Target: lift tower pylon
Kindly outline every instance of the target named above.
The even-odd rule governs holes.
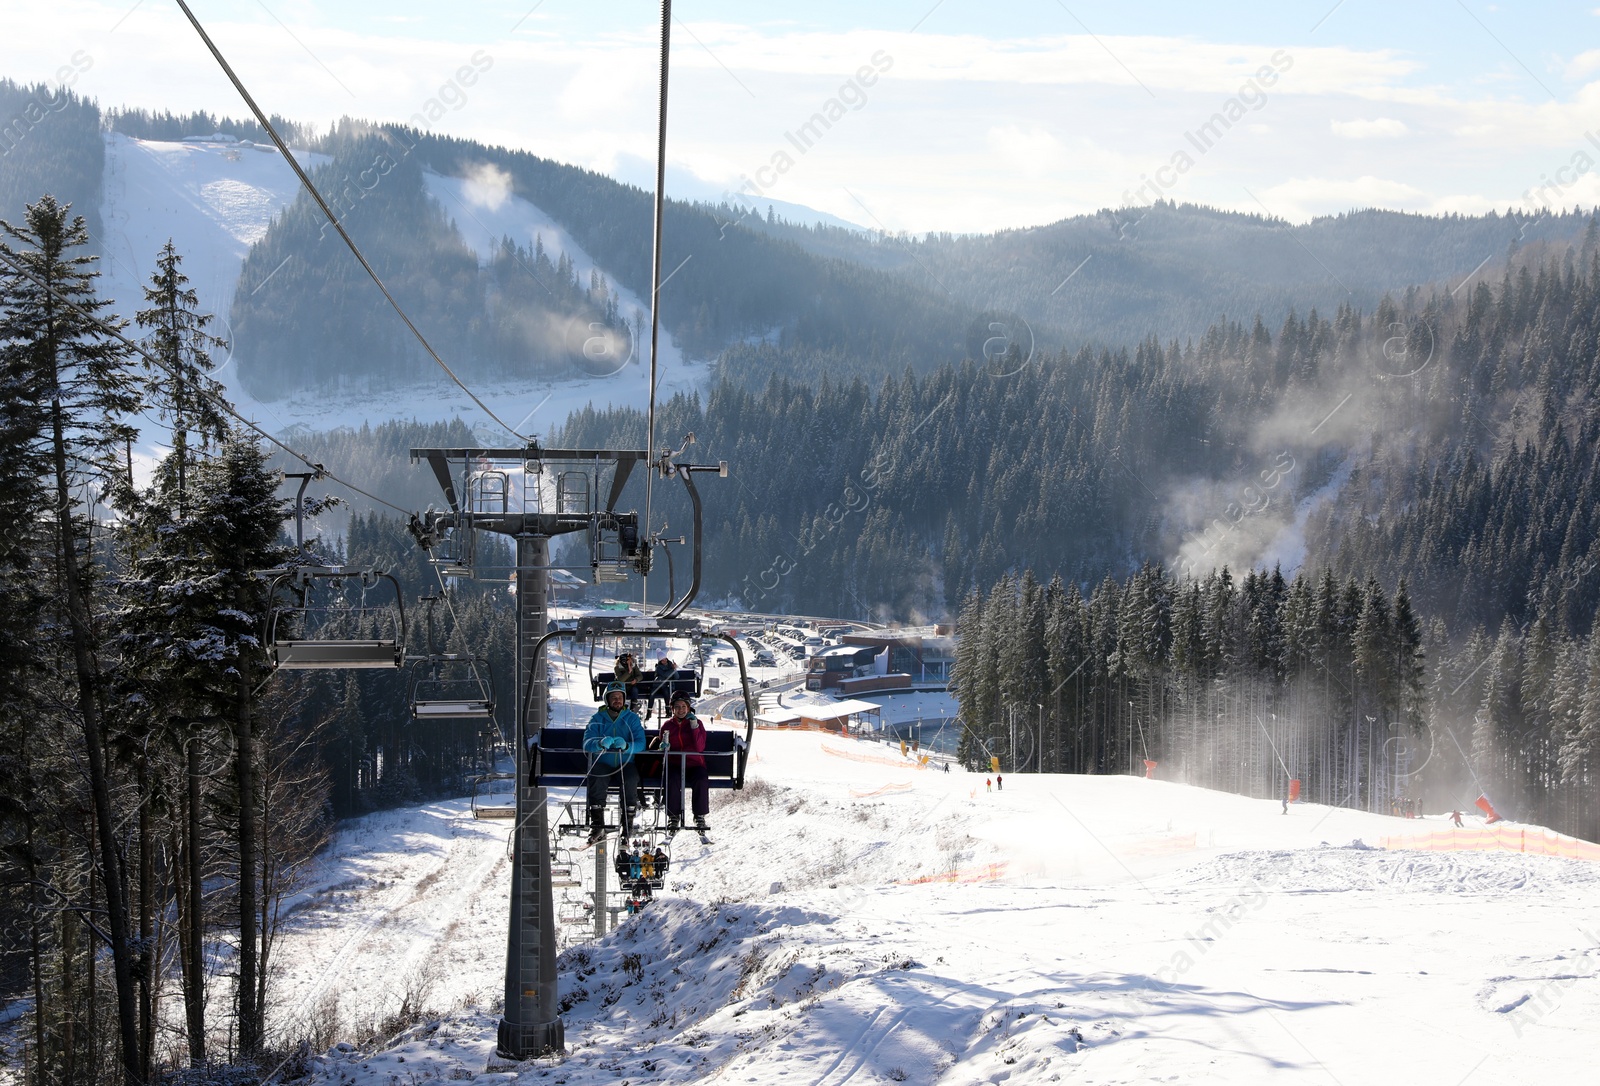
[[[546,725],[548,688],[543,674],[534,674],[535,646],[548,625],[549,542],[552,536],[583,531],[589,533],[591,562],[583,568],[597,579],[625,568],[647,575],[651,556],[636,514],[613,511],[634,466],[646,460],[646,452],[629,450],[554,450],[531,446],[505,449],[411,449],[411,460],[429,463],[450,508],[413,518],[411,528],[419,543],[432,551],[452,532],[459,540],[484,531],[513,539],[516,562],[509,572],[516,591],[517,643],[515,727],[512,742],[516,759],[516,809],[512,845],[513,865],[506,966],[504,1014],[498,1030],[498,1051],[506,1058],[520,1060],[563,1050],[565,1033],[558,1009],[556,966],[556,916],[553,902],[547,789],[533,785],[529,746]],[[562,502],[557,485],[546,480],[545,465],[559,465],[563,476],[580,469],[596,476],[586,493],[599,495],[600,473],[610,470],[611,484],[606,509],[587,508],[588,503]],[[492,568],[480,559],[474,573]]]

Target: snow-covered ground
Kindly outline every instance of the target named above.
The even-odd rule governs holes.
[[[274,148],[227,142],[146,142],[109,132],[102,207],[103,295],[117,302],[117,311],[130,319],[143,304],[142,289],[154,271],[156,253],[172,238],[202,310],[218,316],[212,331],[233,342],[227,319],[244,259],[272,221],[299,193],[299,182]],[[268,403],[255,401],[241,387],[231,353],[223,359],[218,374],[240,410],[270,432],[282,435],[300,428],[316,431],[401,419],[444,421],[458,416],[479,429],[483,440],[498,443],[509,439],[448,378],[376,392],[331,396],[319,391]],[[530,246],[540,236],[553,258],[564,252],[575,262],[582,280],[596,267],[620,292],[624,313],[648,308],[594,262],[548,214],[523,199],[497,190],[491,180],[445,178],[428,174],[427,187],[481,259],[504,234]],[[649,393],[647,347],[614,376],[474,384],[473,391],[521,432],[547,432],[585,404],[644,407]],[[709,367],[686,359],[668,334],[663,333],[658,366],[659,398],[704,387]],[[165,432],[151,421],[142,446],[146,456],[161,451]],[[301,152],[300,161],[308,166],[325,162],[327,157]],[[448,344],[437,347],[451,361]]]
[[[1444,826],[1311,805],[1281,806],[1166,782],[1121,777],[1011,776],[993,793],[981,775],[915,769],[887,748],[808,733],[758,733],[748,788],[713,799],[714,847],[680,834],[666,892],[604,939],[564,952],[560,985],[567,1040],[566,1056],[488,1073],[504,964],[507,823],[472,823],[463,800],[368,817],[344,830],[308,884],[277,953],[279,1022],[313,1013],[379,1020],[412,988],[435,1012],[409,1031],[373,1047],[336,1049],[319,1062],[315,1082],[367,1084],[463,1079],[531,1083],[981,1083],[1305,1082],[1438,1084],[1588,1081],[1600,1033],[1600,924],[1593,919],[1600,865],[1515,854],[1385,852],[1368,846],[1385,834]]]

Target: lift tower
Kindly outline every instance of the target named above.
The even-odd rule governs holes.
[[[546,788],[535,786],[530,777],[529,744],[546,724],[547,688],[544,675],[534,673],[534,647],[546,630],[550,538],[585,531],[590,542],[587,570],[596,582],[621,581],[650,572],[650,545],[641,535],[638,513],[615,513],[615,506],[634,467],[648,457],[644,451],[542,449],[535,443],[523,448],[412,449],[412,462],[427,461],[443,490],[449,509],[413,518],[411,531],[447,575],[478,575],[496,567],[491,557],[477,555],[477,533],[491,533],[515,540],[515,563],[508,567],[516,594],[517,636],[515,724],[512,739],[517,764],[516,815],[513,831],[513,868],[503,1016],[498,1035],[499,1052],[510,1059],[523,1059],[563,1049],[564,1040],[556,993],[556,918],[553,903]],[[611,490],[603,508],[595,507],[601,481],[609,473]]]

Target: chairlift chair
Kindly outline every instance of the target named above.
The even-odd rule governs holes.
[[[268,614],[265,645],[272,667],[289,670],[398,668],[405,662],[405,607],[398,581],[387,572],[349,567],[302,566],[278,572],[272,583],[273,594],[285,587],[296,593],[296,606],[275,606]],[[311,606],[318,584],[336,588],[351,578],[360,581],[361,601],[357,607]],[[377,606],[367,606],[367,592],[385,580],[393,590],[393,602]],[[329,627],[351,633],[369,625],[376,637],[326,636]]]
[[[495,706],[491,665],[486,657],[459,654],[432,654],[409,659],[421,666],[412,683],[410,709],[413,720],[463,719],[480,720],[493,719]]]
[[[572,789],[573,793],[555,827],[556,833],[588,833],[587,810],[580,791],[590,773],[590,756],[582,749],[584,726],[558,726],[548,723],[530,739],[531,785]],[[546,634],[534,649],[536,661],[549,641],[557,639],[594,642],[626,638],[656,638],[697,642],[712,636],[731,645],[739,662],[742,692],[748,702],[750,690],[743,650],[730,636],[705,633],[696,620],[636,616],[589,616],[580,619],[575,630],[557,630]],[[749,712],[741,729],[708,728],[704,757],[711,789],[741,789],[754,728],[754,712]],[[654,750],[638,757],[654,761],[655,765],[640,764],[641,810],[634,813],[634,827],[646,833],[663,817],[665,784],[664,759]],[[700,675],[694,668],[680,668],[669,681],[693,696],[701,690]],[[605,687],[600,674],[590,672],[597,698]],[[646,727],[647,739],[654,741],[660,729]],[[657,682],[652,676],[636,686],[648,687]],[[681,659],[694,659],[692,651],[680,655]],[[616,828],[607,819],[607,833]]]
[[[471,808],[474,819],[516,818],[516,797],[514,791],[506,792],[494,791],[494,782],[514,781],[515,773],[488,773],[474,778]]]

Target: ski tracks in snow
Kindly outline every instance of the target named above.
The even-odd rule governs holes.
[[[439,838],[437,827],[423,830],[403,820],[387,834],[368,823],[343,832],[352,836],[335,844],[330,864],[370,855],[390,861],[402,856],[401,867],[372,875],[393,874],[394,882],[380,894],[358,893],[343,901],[314,900],[286,920],[277,950],[274,983],[277,1006],[285,1008],[287,1019],[274,1023],[279,1032],[291,1034],[332,1000],[353,1012],[380,1018],[396,1009],[403,997],[428,996],[447,1005],[466,976],[452,975],[448,993],[440,988],[444,964],[433,966],[433,958],[450,953],[445,937],[481,910],[472,908],[482,895],[485,904],[498,901],[496,894],[484,895],[484,886],[508,863],[502,833],[464,819],[466,803],[454,801],[426,809],[451,828],[441,851],[417,849],[415,838]],[[483,974],[481,988],[497,979],[494,958],[486,968],[470,953],[465,968]],[[350,884],[324,889],[318,897],[328,898]],[[368,835],[377,838],[364,848],[358,842]]]

